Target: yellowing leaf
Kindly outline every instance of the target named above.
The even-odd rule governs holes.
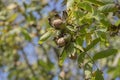
[[[9,17],[7,21],[8,22],[13,22],[16,18],[18,15],[19,14],[15,13]]]

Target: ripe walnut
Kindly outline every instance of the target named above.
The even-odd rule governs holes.
[[[57,40],[57,44],[60,48],[61,47],[65,46],[66,42],[64,38],[65,37],[62,37]]]
[[[55,37],[54,38],[55,43],[60,47],[64,47],[62,46],[68,45],[68,44],[71,40],[71,35],[66,33],[67,34],[62,34],[60,33]]]
[[[53,20],[52,24],[55,29],[60,30],[64,29],[65,26],[64,25],[63,21],[60,19],[57,19]]]

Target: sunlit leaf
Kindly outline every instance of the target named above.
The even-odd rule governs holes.
[[[18,14],[16,13],[12,14],[7,20],[7,22],[12,22],[17,18]]]
[[[7,18],[4,16],[0,16],[0,20],[5,20]],[[1,26],[1,21],[0,24]]]
[[[99,31],[97,32],[101,40],[102,41],[106,41],[107,37],[106,38],[106,33],[101,31]]]
[[[97,0],[86,0],[84,1],[88,1],[96,5],[103,5],[105,4],[101,1]]]
[[[99,0],[105,4],[114,3],[116,1],[112,0]]]
[[[120,20],[117,20],[115,24],[115,26],[119,26],[120,24]]]
[[[9,5],[8,4],[7,9],[11,10],[17,7],[18,6],[14,3],[13,3]]]
[[[84,51],[83,47],[78,44],[74,44],[75,48],[79,49],[80,51],[84,52]]]
[[[79,8],[81,8],[87,11],[92,12],[92,5],[87,2],[80,2],[79,4]]]
[[[100,40],[100,38],[97,38],[91,42],[90,45],[87,46],[85,50],[86,51],[87,51],[94,47]]]
[[[99,7],[98,10],[105,13],[109,12],[113,12],[117,10],[117,8],[115,8],[115,4],[106,4],[106,5]]]
[[[72,8],[74,1],[75,0],[67,0],[67,9],[68,11],[71,7]]]
[[[52,32],[50,31],[49,31],[45,33],[40,37],[40,39],[38,43],[41,44],[45,41],[51,36]]]

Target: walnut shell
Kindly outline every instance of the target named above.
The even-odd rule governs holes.
[[[53,20],[52,24],[54,28],[60,30],[60,29],[64,29],[64,24],[62,20],[60,19],[57,19]]]
[[[64,38],[62,37],[63,38],[59,38],[57,41],[58,46],[61,47],[65,46],[66,43]]]

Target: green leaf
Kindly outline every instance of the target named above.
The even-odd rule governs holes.
[[[94,77],[96,77],[92,80],[104,80],[102,73],[100,70],[98,70],[94,72]]]
[[[106,19],[105,20],[105,16],[104,18],[100,20],[101,24],[106,27],[110,26],[110,22]]]
[[[50,31],[47,32],[41,36],[39,42],[37,43],[41,44],[45,41],[51,36],[52,32]]]
[[[78,37],[76,40],[76,44],[80,44],[78,45],[82,46],[84,41],[83,38],[85,37]]]
[[[22,28],[21,31],[24,36],[26,40],[30,41],[31,39],[31,38],[28,32],[26,32],[28,31]]]
[[[69,54],[75,54],[76,52],[76,48],[75,50],[74,45],[75,44],[71,43],[69,45],[65,47],[62,53],[59,58],[59,65],[62,66],[64,61]]]
[[[11,15],[7,20],[7,22],[13,22],[16,18],[18,15],[19,14],[15,13]]]
[[[101,6],[109,3],[113,3],[115,1],[113,0],[84,0],[90,2],[95,5]]]
[[[87,51],[94,47],[100,40],[100,38],[97,38],[91,42],[90,45],[87,46],[85,50],[86,51]]]
[[[41,67],[48,71],[52,69],[53,67],[53,63],[49,62],[50,61],[46,62],[45,62],[41,60],[39,60],[38,63],[40,66],[43,66]],[[49,66],[48,67],[48,65],[49,65]]]
[[[95,80],[95,77],[92,77],[91,80]]]
[[[113,75],[113,78],[119,77],[120,75],[120,59],[119,59],[116,66],[112,67],[109,67],[108,72],[107,70],[108,73]]]
[[[86,36],[86,43],[89,45],[90,44],[92,40],[92,35],[91,37],[92,33],[87,33]]]
[[[64,48],[59,58],[58,64],[60,65],[58,66],[62,66],[64,62],[65,58],[66,60],[67,54],[65,48]]]
[[[83,11],[77,10],[73,12],[75,13],[74,14],[76,18],[77,19],[81,18],[85,16],[85,13]]]
[[[104,3],[100,1],[96,0],[84,0],[90,2],[96,5],[104,5]]]
[[[98,21],[99,21],[102,26],[107,27],[111,25],[111,24],[108,19],[108,17],[107,19],[105,14],[100,14],[102,13],[97,10],[94,10],[94,18]]]
[[[99,0],[105,4],[112,3],[114,3],[114,0]]]
[[[92,5],[90,3],[86,2],[80,2],[79,4],[79,8],[81,8],[87,11],[92,12]]]
[[[80,64],[83,63],[84,59],[86,53],[84,52],[83,52],[79,55],[78,60],[79,65]]]
[[[117,53],[117,50],[115,49],[106,49],[108,50],[101,51],[97,53],[93,56],[93,59],[96,60],[100,59],[113,55]]]
[[[75,48],[79,49],[80,51],[84,52],[84,51],[83,47],[78,44],[74,44]]]
[[[105,13],[109,12],[113,12],[117,10],[117,8],[115,8],[115,4],[107,4],[98,8],[99,11]]]
[[[5,16],[1,16],[0,14],[0,20],[5,20],[7,18]]]
[[[69,54],[74,54],[76,51],[74,47],[74,43],[70,43],[67,47],[66,45],[66,52],[69,56]]]
[[[32,80],[38,80],[38,77],[37,79],[34,75],[31,79]]]
[[[115,22],[115,26],[119,26],[120,24],[120,19]]]
[[[76,31],[73,26],[67,26],[67,29],[72,32],[75,32]]]
[[[100,37],[101,41],[104,41],[105,42],[107,38],[106,35],[106,33],[101,31],[97,31],[98,36]]]

